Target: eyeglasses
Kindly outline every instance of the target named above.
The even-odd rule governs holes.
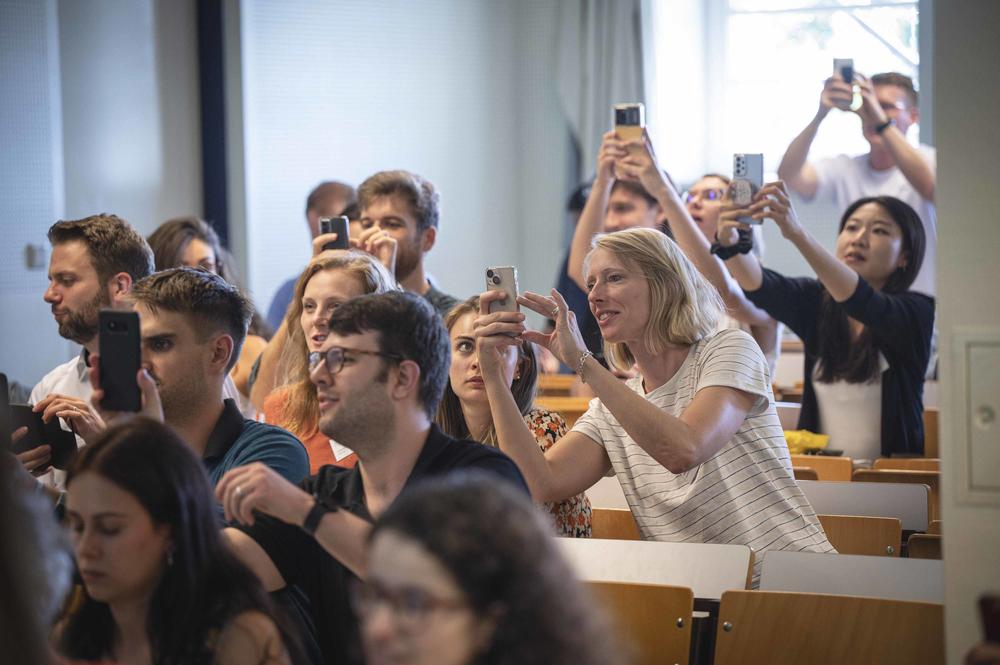
[[[369,616],[382,606],[387,606],[393,613],[396,619],[404,628],[413,629],[419,628],[434,611],[453,611],[468,608],[467,602],[460,599],[439,598],[420,588],[407,586],[396,589],[390,589],[374,581],[363,582],[355,579],[350,588],[350,598],[352,607],[357,615],[362,619]]]
[[[685,203],[688,204],[692,203],[697,198],[701,198],[704,200],[714,202],[722,200],[725,192],[721,189],[708,189],[704,190],[689,190],[684,193],[682,197]]]
[[[355,354],[371,355],[384,357],[398,362],[404,360],[401,356],[377,351],[373,351],[340,347],[332,347],[325,351],[311,352],[308,357],[309,372],[315,371],[321,363],[325,363],[326,370],[332,375],[339,373],[343,367],[345,361],[347,352]]]

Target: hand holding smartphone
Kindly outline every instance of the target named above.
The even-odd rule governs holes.
[[[339,216],[330,218],[321,218],[319,222],[321,234],[337,233],[337,237],[334,241],[323,244],[323,250],[340,249],[349,249],[349,219],[345,216]]]
[[[732,203],[736,206],[742,208],[748,207],[753,202],[753,198],[763,185],[763,154],[754,154],[738,153],[733,155],[733,176],[730,186],[730,195]],[[750,217],[741,217],[737,220],[746,224],[761,224],[762,220],[756,220]]]
[[[141,410],[141,393],[136,379],[141,363],[139,318],[138,313],[109,310],[102,310],[99,314],[99,374],[100,386],[104,393],[101,408],[107,411],[128,411],[135,412]]]
[[[850,57],[845,59],[834,59],[833,64],[833,76],[840,78],[843,82],[852,87],[853,93],[851,101],[845,104],[838,104],[838,108],[842,110],[857,111],[861,106],[863,102],[859,89],[854,83],[855,74],[853,61]]]

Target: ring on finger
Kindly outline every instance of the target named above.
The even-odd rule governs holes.
[[[241,486],[237,485],[235,488],[235,495],[237,499],[241,498],[243,494],[243,491]]]
[[[559,311],[560,311],[558,306],[557,306],[552,309],[551,316],[552,319],[556,319],[558,317]]]

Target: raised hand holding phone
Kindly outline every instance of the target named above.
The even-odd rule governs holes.
[[[138,414],[164,423],[163,409],[155,381],[145,368],[140,368],[135,375],[134,379],[140,394],[141,407]],[[101,385],[100,371],[101,359],[99,355],[91,355],[89,375],[93,388],[91,403],[103,419],[104,423],[110,423],[123,416],[131,414],[129,412],[119,412],[102,410],[101,406],[104,396],[104,391]]]

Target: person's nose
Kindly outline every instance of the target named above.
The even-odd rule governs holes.
[[[54,282],[50,282],[50,283],[43,296],[43,300],[47,303],[51,305],[56,304],[61,300],[61,296],[55,287]]]

